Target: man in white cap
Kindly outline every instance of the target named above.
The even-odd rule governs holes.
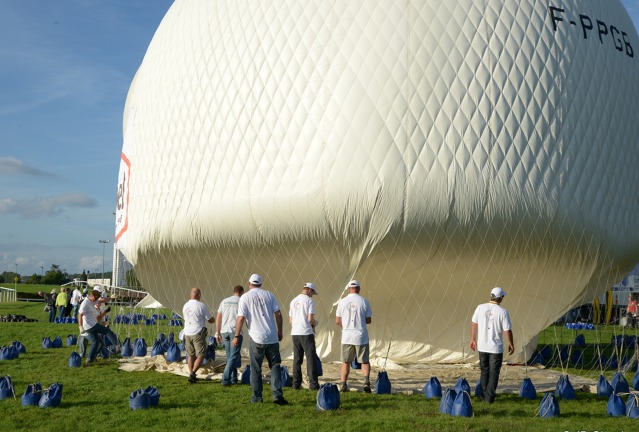
[[[233,347],[239,344],[240,332],[245,320],[247,323],[249,331],[250,381],[253,394],[251,398],[252,403],[263,403],[262,394],[263,387],[262,376],[262,364],[265,356],[270,369],[270,381],[274,404],[282,405],[289,404],[283,396],[281,377],[281,359],[279,349],[279,343],[282,339],[282,328],[283,322],[279,304],[271,292],[261,289],[262,279],[259,274],[253,274],[249,279],[249,292],[244,294],[240,299],[238,306],[238,315],[233,343]]]
[[[502,338],[505,334],[508,344],[508,355],[514,354],[514,346],[511,322],[508,311],[500,305],[506,293],[502,288],[496,287],[491,290],[490,302],[478,305],[472,317],[470,345],[471,350],[477,350],[479,355],[481,374],[480,382],[484,400],[489,404],[494,401],[503,358],[504,348]]]
[[[318,390],[319,386],[315,360],[316,356],[316,350],[314,334],[315,326],[315,304],[311,296],[318,294],[317,289],[314,283],[309,282],[304,284],[301,293],[291,301],[289,312],[289,321],[292,325],[291,333],[294,353],[292,388],[297,390],[301,389],[302,379],[302,365],[305,354],[307,363],[307,371],[310,390]]]
[[[367,393],[371,393],[370,382],[369,341],[367,327],[372,321],[372,310],[367,299],[359,295],[360,289],[360,282],[356,280],[351,280],[348,285],[349,294],[338,302],[336,314],[336,324],[342,328],[341,349],[341,359],[342,363],[341,370],[340,392],[348,391],[348,387],[347,382],[350,371],[350,364],[356,358],[362,365],[361,369],[364,379],[363,391]]]

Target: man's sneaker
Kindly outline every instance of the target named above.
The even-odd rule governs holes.
[[[273,402],[278,405],[287,405],[289,404],[287,400],[280,396],[281,397],[276,398]]]
[[[365,381],[363,388],[363,391],[366,393],[371,393],[370,381]]]
[[[340,385],[340,390],[339,388],[340,393],[343,393],[348,391],[348,387],[346,382],[342,382]]]
[[[196,375],[195,373],[191,373],[189,376],[188,381],[190,383],[196,383],[197,379]]]

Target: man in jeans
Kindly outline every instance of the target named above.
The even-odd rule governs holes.
[[[244,294],[240,299],[238,307],[238,315],[233,343],[234,346],[238,346],[240,333],[245,320],[248,324],[249,332],[250,380],[253,393],[251,403],[263,403],[262,394],[263,387],[262,378],[262,363],[265,356],[270,369],[273,403],[280,405],[289,404],[283,396],[281,378],[281,359],[279,349],[279,343],[282,339],[282,316],[279,305],[272,293],[261,288],[262,282],[261,275],[253,274],[249,279],[249,292]]]
[[[98,302],[101,297],[101,291],[96,289],[92,289],[88,297],[82,303],[78,312],[78,321],[80,328],[80,333],[86,333],[86,337],[91,345],[89,350],[86,364],[89,365],[94,362],[99,350],[103,344],[100,335],[107,337],[112,345],[116,347],[116,352],[119,352],[119,344],[117,336],[107,327],[101,325],[99,322],[110,310],[108,307],[102,314],[98,310]]]
[[[237,384],[237,370],[242,342],[242,328],[238,332],[239,336],[237,346],[232,344],[236,328],[239,301],[244,292],[244,288],[240,285],[236,285],[233,290],[233,296],[227,298],[222,301],[218,309],[216,320],[217,338],[218,342],[224,345],[226,353],[226,363],[221,382],[223,386]]]
[[[314,334],[315,328],[315,304],[311,297],[318,293],[314,283],[305,283],[301,293],[291,301],[289,311],[289,321],[292,326],[291,333],[294,351],[292,388],[296,390],[301,389],[302,379],[302,367],[304,356],[306,356],[307,368],[307,372],[310,390],[318,390],[319,386],[315,360],[316,356],[316,350]]]
[[[183,307],[185,346],[188,358],[187,362],[189,373],[188,383],[193,383],[197,382],[196,373],[202,364],[205,358],[207,347],[207,332],[206,323],[214,323],[216,318],[211,316],[209,307],[201,301],[201,292],[199,288],[192,288],[190,294],[190,299]]]
[[[497,287],[492,289],[489,303],[480,304],[476,309],[472,317],[470,345],[471,350],[477,350],[479,355],[481,374],[481,386],[485,402],[491,404],[494,400],[502,363],[504,350],[502,338],[505,334],[508,344],[508,351],[511,356],[514,352],[514,346],[511,322],[508,311],[500,305],[506,293],[502,288]]]

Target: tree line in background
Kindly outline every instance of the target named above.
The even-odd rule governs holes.
[[[80,274],[68,274],[65,269],[60,269],[60,265],[52,264],[50,269],[42,275],[35,273],[30,276],[26,276],[10,271],[5,271],[0,274],[0,283],[9,284],[19,283],[32,284],[57,285],[61,285],[75,280],[86,281],[90,278],[101,278],[102,274],[98,273],[88,274],[85,270]],[[143,289],[142,285],[138,279],[133,269],[126,271],[125,278],[126,287],[137,289]],[[110,279],[113,272],[105,272],[104,277]]]
[[[52,285],[61,285],[72,281],[76,279],[83,281],[87,281],[88,276],[85,270],[80,274],[68,274],[66,269],[61,269],[60,265],[52,264],[50,269],[43,274],[39,274],[35,273],[30,276],[23,275],[10,271],[5,271],[0,274],[0,283],[10,284],[19,283]],[[105,272],[105,278],[111,278],[111,272]],[[93,278],[97,276],[95,272]]]

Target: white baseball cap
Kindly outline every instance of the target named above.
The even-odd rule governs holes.
[[[491,290],[491,295],[492,297],[497,298],[503,297],[507,294],[503,289],[499,287],[496,287]]]
[[[351,280],[348,285],[349,289],[351,287],[361,287],[360,282],[357,280]]]
[[[314,283],[310,282],[304,284],[304,288],[310,288],[315,294],[319,294],[316,287]]]
[[[258,274],[255,274],[251,275],[248,281],[252,284],[255,285],[261,285],[262,283],[262,279],[260,275]]]

